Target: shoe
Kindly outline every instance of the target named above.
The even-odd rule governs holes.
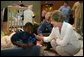
[[[50,48],[46,48],[43,50],[50,50]]]

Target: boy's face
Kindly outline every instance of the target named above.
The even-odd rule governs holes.
[[[26,26],[24,30],[29,33],[32,33],[33,27],[29,26],[27,26],[27,28]]]

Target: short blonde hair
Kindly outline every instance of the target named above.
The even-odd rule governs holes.
[[[64,17],[62,12],[58,10],[56,10],[52,12],[52,17],[51,15],[52,19],[53,19],[58,22],[63,22],[64,21]]]

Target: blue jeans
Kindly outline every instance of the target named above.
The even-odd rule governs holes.
[[[35,46],[27,48],[24,49],[19,47],[11,48],[12,49],[1,50],[1,56],[39,56],[40,54],[40,47],[38,46]]]

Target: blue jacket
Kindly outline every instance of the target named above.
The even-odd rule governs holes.
[[[38,33],[42,33],[47,29],[50,33],[52,29],[52,25],[48,22],[45,20],[43,20],[43,21],[39,27],[38,27],[37,31]]]
[[[34,35],[27,32],[21,31],[22,32],[18,32],[12,36],[11,41],[16,41],[14,42],[20,41],[21,41],[21,42],[26,44],[32,42],[30,43],[36,44],[36,37]]]

